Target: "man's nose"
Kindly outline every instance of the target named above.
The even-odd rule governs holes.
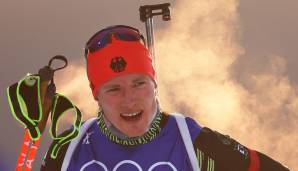
[[[125,90],[124,88],[122,95],[123,93],[123,105],[125,105],[125,107],[131,108],[135,105],[136,101],[136,93],[134,89],[132,88],[126,88]]]

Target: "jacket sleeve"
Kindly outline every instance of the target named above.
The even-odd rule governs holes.
[[[200,167],[204,170],[239,171],[288,171],[290,170],[283,165],[262,153],[252,150],[242,145],[238,142],[226,135],[221,134],[208,128],[204,127],[196,138],[194,143],[194,147],[196,152]]]

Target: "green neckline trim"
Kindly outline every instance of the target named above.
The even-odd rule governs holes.
[[[160,125],[160,123],[162,119],[162,115],[159,111],[154,119],[151,124],[151,126],[147,132],[143,135],[139,137],[127,139],[123,139],[119,137],[112,133],[106,125],[104,121],[103,115],[104,114],[100,113],[98,118],[97,123],[99,127],[101,132],[109,139],[114,142],[118,144],[131,146],[145,144],[149,142],[155,138],[161,130]]]

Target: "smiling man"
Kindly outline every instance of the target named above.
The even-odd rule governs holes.
[[[50,170],[89,171],[93,170],[134,171],[189,171],[193,170],[212,171],[285,171],[289,169],[264,154],[247,148],[228,136],[223,135],[206,127],[202,128],[197,122],[190,118],[179,115],[172,115],[160,110],[157,95],[157,85],[155,79],[155,74],[149,52],[145,46],[143,38],[137,29],[126,26],[117,25],[102,30],[96,33],[86,44],[85,53],[87,64],[87,73],[93,95],[100,109],[97,117],[89,120],[84,123],[77,138],[66,144],[59,151],[57,157],[50,156],[54,142],[51,146],[40,170]]]
[[[135,137],[140,136],[147,132],[152,121],[156,113],[157,108],[157,104],[155,86],[154,82],[148,76],[141,74],[128,74],[117,77],[106,83],[102,87],[97,96],[99,105],[104,112],[103,114],[105,121],[111,129],[115,124],[115,129],[120,130],[125,135],[131,137]]]

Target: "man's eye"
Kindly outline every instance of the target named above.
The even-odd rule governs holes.
[[[120,88],[110,88],[112,89],[108,89],[107,92],[115,92],[120,90]]]
[[[141,82],[136,82],[135,85],[136,87],[144,85],[146,82],[144,81],[139,81]]]

